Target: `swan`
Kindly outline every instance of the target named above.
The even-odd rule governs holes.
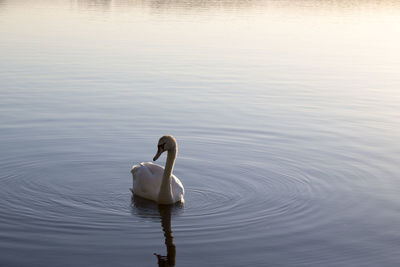
[[[172,204],[178,202],[184,203],[184,188],[180,180],[176,176],[172,174],[175,160],[177,156],[177,143],[175,138],[170,135],[164,135],[159,139],[157,152],[153,159],[153,162],[157,160],[163,152],[168,151],[165,167],[149,162],[143,162],[138,165],[134,165],[131,170],[133,181],[133,185],[131,189],[132,193],[143,198],[155,201],[160,204]]]

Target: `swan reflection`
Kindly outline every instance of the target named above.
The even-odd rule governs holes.
[[[165,239],[166,252],[166,256],[156,253],[153,254],[157,257],[158,265],[165,267],[175,266],[176,256],[176,247],[174,243],[174,238],[171,225],[171,216],[179,213],[183,209],[183,204],[178,203],[170,205],[159,205],[152,201],[147,200],[137,196],[133,195],[132,198],[132,203],[133,213],[143,218],[161,219],[161,224],[163,231]]]

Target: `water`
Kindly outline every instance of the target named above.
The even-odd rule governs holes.
[[[180,266],[398,266],[400,241],[400,90],[400,4],[395,1],[133,1],[2,0],[0,6],[0,266],[154,266],[165,264]],[[151,160],[156,151],[157,139],[164,134],[172,134],[178,139],[179,151],[174,173],[185,185],[185,205],[165,208],[139,199],[131,199],[130,167],[135,163]],[[165,155],[158,161],[165,163]]]

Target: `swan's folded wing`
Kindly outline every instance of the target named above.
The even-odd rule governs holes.
[[[158,165],[154,164],[150,162],[143,162],[138,165],[133,166],[132,170],[133,182],[133,187],[132,189],[133,193],[139,196],[156,201],[158,200],[160,186],[163,178],[164,168]],[[172,187],[173,197],[175,201],[183,201],[184,190],[182,184],[178,178],[173,174],[171,182]]]
[[[164,168],[162,166],[155,164],[154,164],[150,162],[143,162],[139,165],[147,167],[151,173],[155,176],[162,176],[164,172]]]
[[[141,164],[136,166],[133,169],[133,185],[132,189],[133,193],[142,197],[153,199],[158,193],[158,192],[160,185],[159,179],[157,179],[151,171],[146,165]]]

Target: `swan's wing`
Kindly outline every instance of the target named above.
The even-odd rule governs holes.
[[[133,166],[131,171],[133,178],[134,181],[141,177],[148,177],[152,175],[152,172],[145,166],[141,164],[137,165],[135,165]]]
[[[144,163],[140,163],[139,165],[134,165],[131,172],[132,172],[133,182],[132,192],[135,194],[148,199],[156,200],[158,196],[159,190],[161,183],[163,172],[163,168],[159,166],[159,168],[155,167],[156,165],[149,162]]]
[[[158,165],[154,164],[150,162],[143,162],[138,165],[133,165],[131,171],[135,180],[135,176],[144,176],[142,175],[149,176],[157,176],[161,175],[162,177],[164,170],[164,168]],[[139,173],[139,172],[144,174],[136,174]]]
[[[143,162],[139,165],[147,167],[152,174],[156,176],[160,176],[162,177],[164,172],[164,168],[162,166],[155,164],[154,164],[150,162]]]

